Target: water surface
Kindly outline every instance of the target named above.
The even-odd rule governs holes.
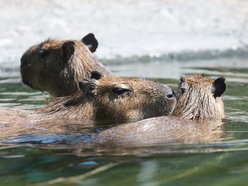
[[[225,75],[227,84],[227,90],[224,96],[226,115],[224,123],[224,134],[221,140],[213,143],[188,145],[182,144],[163,144],[146,147],[130,148],[118,148],[106,149],[102,147],[95,147],[86,143],[99,129],[93,129],[86,135],[78,133],[74,135],[62,134],[55,135],[35,134],[29,134],[1,139],[0,154],[0,179],[1,185],[104,185],[203,185],[242,185],[248,182],[248,117],[247,113],[248,107],[248,82],[247,77],[248,71],[247,58],[228,57],[214,58],[202,60],[197,59],[193,60],[171,59],[161,57],[157,58],[144,57],[137,58],[119,58],[104,61],[106,66],[119,75],[144,77],[152,79],[158,82],[167,84],[175,88],[180,76],[194,73],[205,73],[214,78]],[[33,90],[25,86],[21,82],[18,68],[14,69],[2,69],[0,80],[0,106],[27,109],[37,108],[46,105],[48,94]]]

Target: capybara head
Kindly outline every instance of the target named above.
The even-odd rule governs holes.
[[[225,78],[223,77],[218,78],[215,80],[213,80],[208,77],[204,75],[193,75],[185,78],[181,77],[178,87],[179,91],[179,96],[175,110],[173,111],[173,115],[178,116],[185,119],[200,120],[208,119],[209,118],[220,119],[224,118],[224,107],[223,102],[221,97],[226,89]]]
[[[175,107],[176,103],[176,96],[173,90],[167,86],[148,80],[137,78],[107,76],[103,76],[98,72],[92,72],[91,78],[80,81],[79,85],[82,90],[70,96],[57,98],[46,107],[38,110],[39,112],[48,114],[57,118],[63,117],[68,118],[74,118],[91,119],[97,121],[111,123],[122,123],[132,121],[137,121],[146,118],[164,115],[170,115]]]
[[[98,43],[93,34],[87,34],[81,41],[73,40],[47,40],[37,45],[33,46],[25,52],[21,58],[21,71],[22,79],[23,83],[35,89],[44,91],[48,91],[51,95],[56,96],[65,96],[70,95],[78,90],[79,90],[78,84],[78,80],[84,78],[90,78],[91,72],[95,70],[100,71],[104,75],[110,73],[102,64],[93,57],[91,52],[95,51],[98,45]]]
[[[162,85],[158,83],[148,80],[138,78],[122,77],[109,76],[103,77],[97,72],[93,72],[91,79],[83,81],[80,85],[80,87],[85,94],[89,94],[94,97],[93,102],[93,106],[95,109],[95,117],[99,120],[112,121],[112,120],[121,122],[134,121],[146,118],[159,116],[164,115],[170,115],[174,108],[176,104],[176,97],[174,91],[166,85]]]

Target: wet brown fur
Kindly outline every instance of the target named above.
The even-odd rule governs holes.
[[[171,88],[159,84],[148,80],[134,78],[122,77],[106,76],[99,80],[91,79],[83,83],[83,91],[76,92],[75,94],[65,97],[59,97],[57,98],[47,106],[43,108],[32,110],[4,109],[0,113],[0,126],[7,126],[2,128],[2,132],[1,136],[8,134],[15,133],[17,134],[21,131],[29,132],[29,126],[33,129],[39,127],[51,131],[55,128],[57,129],[53,132],[58,132],[59,125],[63,126],[66,123],[76,123],[82,126],[86,123],[85,127],[88,127],[88,121],[93,121],[93,123],[103,124],[107,123],[112,124],[118,124],[126,122],[137,121],[141,119],[163,115],[170,115],[175,106],[176,102],[176,98],[171,96],[173,93]],[[114,90],[123,88],[127,91],[117,95]],[[58,125],[57,127],[52,125]]]
[[[170,144],[186,144],[207,143],[220,141],[223,136],[223,125],[222,121],[218,120],[205,120],[200,122],[189,120],[182,119],[177,117],[169,116],[160,116],[126,124],[119,125],[100,132],[95,139],[95,144],[109,148],[124,147],[151,146]]]
[[[47,40],[37,45],[34,45],[23,54],[21,61],[21,73],[23,82],[32,88],[37,89],[43,91],[48,91],[51,95],[56,96],[65,96],[70,95],[74,93],[79,90],[78,81],[90,77],[92,71],[100,71],[103,75],[110,74],[110,71],[103,66],[100,62],[95,59],[90,51],[86,45],[84,45],[82,41],[72,40]],[[75,44],[68,47],[68,51],[64,51],[63,45],[69,42],[73,42]],[[70,47],[74,47],[74,53],[66,59],[64,55],[70,52],[71,48]],[[48,52],[48,54],[44,56],[41,55],[42,50]]]
[[[172,114],[172,115],[185,119],[195,120],[216,119],[222,119],[225,117],[224,112],[224,105],[221,97],[216,97],[216,99],[213,95],[213,84],[214,80],[213,80],[208,77],[204,75],[193,75],[186,78],[185,79],[186,84],[187,82],[188,87],[185,93],[181,95],[180,96],[177,102],[176,108],[175,109]]]
[[[171,88],[159,84],[152,81],[136,78],[107,76],[97,80],[89,81],[90,86],[94,86],[94,89],[90,90],[90,93],[85,93],[81,91],[73,95],[68,97],[56,98],[55,101],[39,111],[43,113],[52,114],[57,117],[78,118],[83,118],[101,121],[117,122],[122,123],[133,121],[135,121],[146,118],[164,115],[170,115],[176,104],[176,97],[167,98],[167,95],[173,95]],[[114,89],[123,87],[131,89],[130,91],[119,95],[113,92]]]
[[[184,82],[186,82],[187,88],[183,94],[181,93],[182,82],[179,83],[179,98],[175,109],[172,114],[174,116],[164,116],[146,119],[136,122],[116,126],[99,133],[97,139],[97,143],[112,148],[113,146],[117,147],[124,146],[129,147],[133,146],[154,145],[160,144],[183,143],[187,144],[196,143],[204,143],[218,141],[223,136],[222,125],[222,120],[224,117],[224,106],[221,97],[214,97],[213,90],[213,80],[206,76],[202,75],[194,75],[186,78]]]

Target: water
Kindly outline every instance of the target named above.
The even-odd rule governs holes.
[[[213,77],[224,75],[227,81],[227,91],[224,97],[226,116],[224,128],[224,135],[221,141],[209,144],[196,144],[192,145],[172,144],[134,148],[122,148],[106,149],[102,147],[94,147],[84,143],[94,132],[84,135],[77,134],[73,135],[60,134],[56,135],[34,135],[30,134],[6,138],[1,142],[0,153],[0,179],[1,185],[116,185],[221,185],[242,185],[247,182],[248,164],[248,117],[247,112],[248,106],[247,71],[248,73],[247,58],[219,58],[207,60],[171,60],[160,58],[140,57],[142,58],[123,58],[106,61],[105,65],[117,74],[128,76],[134,76],[149,77],[156,81],[176,87],[178,75],[203,72]],[[48,95],[31,89],[21,84],[20,76],[16,69],[2,75],[0,79],[0,102],[1,106],[27,109],[40,107],[46,104]]]
[[[227,90],[224,97],[226,116],[223,129],[224,134],[220,141],[214,143],[186,145],[180,144],[167,144],[154,146],[134,148],[117,148],[107,149],[103,147],[95,147],[87,143],[100,129],[91,128],[87,129],[74,129],[75,133],[53,135],[45,132],[41,134],[24,134],[0,139],[0,186],[15,185],[114,185],[124,186],[129,185],[155,186],[160,185],[223,185],[227,186],[247,184],[248,180],[248,63],[247,46],[248,40],[247,1],[229,0],[208,1],[190,0],[176,0],[170,1],[156,0],[138,1],[121,0],[117,2],[113,0],[104,1],[88,0],[63,1],[55,0],[16,0],[8,1],[0,0],[0,24],[0,107],[11,107],[23,109],[31,109],[41,107],[47,104],[48,94],[33,90],[25,86],[21,82],[19,71],[19,60],[21,55],[28,47],[49,37],[56,38],[81,38],[89,32],[94,32],[100,43],[99,48],[96,54],[110,70],[119,75],[149,78],[176,88],[179,76],[195,73],[204,73],[213,77],[226,76]]]

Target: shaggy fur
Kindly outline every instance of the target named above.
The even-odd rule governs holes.
[[[92,71],[100,71],[103,75],[110,74],[110,71],[107,69],[98,61],[92,56],[92,54],[88,48],[83,42],[74,40],[47,40],[37,45],[33,46],[24,53],[21,59],[21,71],[22,79],[23,83],[35,89],[43,91],[48,91],[51,95],[56,96],[65,96],[70,95],[74,93],[79,90],[78,81],[90,77]]]
[[[224,108],[221,96],[225,92],[226,87],[224,78],[220,78],[213,80],[203,75],[195,75],[184,78],[181,78],[178,88],[179,88],[179,98],[175,109],[172,114],[174,116],[164,116],[146,119],[136,122],[116,126],[99,133],[95,143],[107,146],[122,146],[129,147],[134,146],[153,145],[169,143],[183,143],[187,144],[194,143],[203,143],[212,142],[220,139],[223,135],[222,126],[222,120],[224,117]]]
[[[41,113],[46,113],[55,117],[80,118],[92,119],[97,121],[124,122],[136,121],[141,119],[164,115],[170,115],[176,104],[176,98],[171,88],[159,84],[152,81],[136,78],[106,76],[99,80],[91,79],[83,83],[81,87],[82,91],[68,97],[57,98],[45,108],[38,110]]]
[[[32,110],[4,109],[0,111],[0,120],[1,136],[16,135],[23,133],[42,132],[40,133],[52,132],[56,133],[60,132],[68,133],[67,128],[72,125],[83,128],[98,124],[118,124],[126,122],[137,121],[145,118],[171,114],[176,104],[176,99],[171,88],[156,83],[148,80],[134,78],[120,77],[106,76],[98,80],[94,79],[86,80],[80,84],[81,91],[76,92],[72,95],[65,97],[57,97],[47,106],[43,108]]]
[[[172,115],[185,119],[197,120],[212,119],[210,118],[216,119],[220,119],[224,118],[224,106],[221,97],[214,97],[214,81],[208,77],[203,75],[193,75],[181,80],[179,84],[179,98],[175,109]],[[182,93],[182,87],[184,92]]]

